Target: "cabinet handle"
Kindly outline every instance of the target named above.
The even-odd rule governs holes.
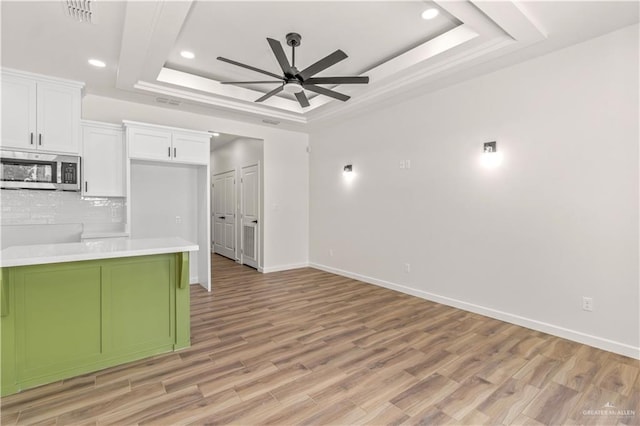
[[[88,192],[88,181],[85,181],[85,192]]]
[[[171,149],[172,148],[168,147],[168,156],[170,159],[171,155]]]
[[[34,135],[32,131],[30,134],[30,144],[33,145],[34,141],[33,142],[33,137]]]
[[[177,157],[177,148],[174,147],[174,158]]]
[[[42,143],[42,134],[39,134],[38,137],[38,143],[41,147]]]

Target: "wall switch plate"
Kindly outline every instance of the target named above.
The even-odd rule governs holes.
[[[401,169],[405,169],[405,161],[403,160],[402,159],[399,163],[399,168]]]
[[[175,219],[175,223],[178,224],[182,223],[182,218],[180,216],[176,216]]]
[[[329,249],[329,256],[332,257],[334,256],[334,252],[333,249]]]
[[[406,273],[410,273],[410,265],[409,263],[405,263],[404,266],[404,272]]]
[[[585,311],[593,311],[593,298],[589,297],[583,297],[582,305],[582,309]]]

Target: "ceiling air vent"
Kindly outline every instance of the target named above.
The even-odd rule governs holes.
[[[180,104],[180,102],[174,99],[159,97],[155,99],[157,103],[166,104],[174,106],[179,106]]]
[[[275,120],[267,119],[263,119],[262,122],[268,124],[274,125],[278,125],[280,122]]]
[[[79,22],[83,22],[92,23],[93,15],[93,8],[95,0],[63,0],[64,7],[68,16]]]

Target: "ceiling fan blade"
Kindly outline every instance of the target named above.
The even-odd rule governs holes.
[[[303,91],[299,92],[296,92],[295,95],[302,108],[310,106],[309,102],[306,96]]]
[[[263,96],[256,100],[255,102],[261,102],[282,91],[283,90],[283,86],[280,86],[275,89],[267,93]]]
[[[244,64],[225,58],[221,57],[217,57],[218,60],[232,64],[238,66],[270,76],[278,79],[283,80],[283,77],[275,74],[268,71],[263,70]]]
[[[302,86],[306,89],[322,95],[328,96],[342,101],[347,101],[350,97],[350,96],[328,89],[318,86],[311,84],[305,84]]]
[[[224,82],[218,82],[221,84],[258,84],[275,83],[282,84],[282,81],[226,81]]]
[[[292,74],[290,65],[287,58],[282,46],[280,42],[274,39],[266,38],[282,70],[285,75],[289,74],[290,75]]]
[[[369,77],[363,76],[347,76],[345,77],[313,77],[306,80],[305,79],[305,83],[314,84],[368,84],[369,81]]]
[[[306,68],[299,73],[299,76],[304,80],[345,59],[348,57],[342,50],[339,49],[329,55]]]

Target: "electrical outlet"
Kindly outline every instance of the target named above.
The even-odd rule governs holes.
[[[410,273],[410,265],[409,263],[405,263],[404,266],[404,272],[406,273]]]
[[[593,311],[593,298],[589,297],[583,297],[582,302],[582,309],[585,311]]]
[[[333,249],[329,249],[329,256],[332,257],[334,256],[334,252]]]
[[[182,222],[182,218],[180,216],[176,216],[175,219],[175,223],[177,224],[181,224]]]

